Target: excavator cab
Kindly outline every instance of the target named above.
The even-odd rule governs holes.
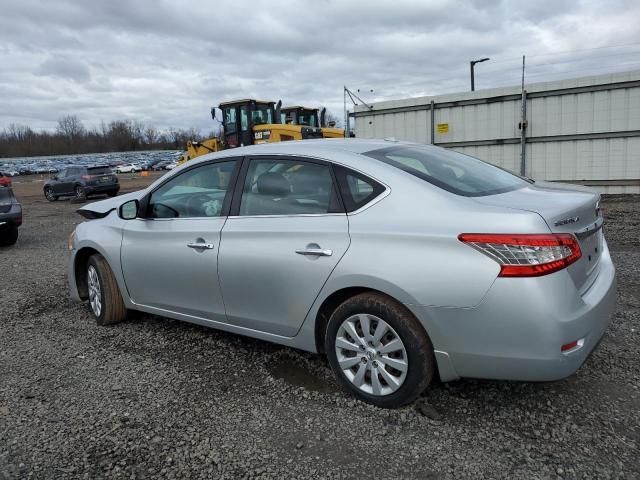
[[[326,109],[322,107],[322,110],[300,106],[290,106],[281,109],[281,121],[283,124],[302,125],[313,127],[320,127],[322,134],[322,138],[340,138],[344,137],[344,130],[335,127],[335,122],[325,122]]]
[[[320,127],[319,114],[319,110],[300,106],[291,106],[289,107],[285,107],[281,109],[281,123],[285,124],[302,125],[313,127]]]
[[[221,103],[219,107],[222,112],[222,123],[224,134],[224,143],[227,148],[233,148],[258,143],[262,143],[269,140],[269,135],[265,134],[266,126],[271,126],[278,123],[276,116],[276,110],[274,102],[268,101],[259,101],[251,99],[241,100]]]

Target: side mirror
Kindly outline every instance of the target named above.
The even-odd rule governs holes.
[[[211,116],[214,121],[216,120],[216,109],[217,108],[213,107],[211,109]]]
[[[137,218],[138,214],[139,204],[139,200],[131,200],[126,202],[119,207],[118,212],[119,217],[124,220],[131,220]]]
[[[54,175],[52,178],[52,180],[57,180],[55,181],[59,180],[59,176],[58,175]]]

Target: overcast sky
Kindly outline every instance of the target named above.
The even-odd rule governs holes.
[[[326,105],[335,115],[342,116],[343,85],[362,91],[365,100],[380,100],[467,90],[469,86],[469,59],[491,57],[490,61],[476,66],[476,89],[519,84],[521,54],[527,54],[528,81],[535,82],[640,68],[640,1],[511,1],[385,1],[369,0],[223,1],[141,0],[69,1],[0,0],[0,130],[13,122],[51,130],[60,116],[74,113],[89,127],[115,119],[133,119],[164,129],[195,127],[206,133],[214,127],[208,110],[221,101],[243,97],[283,100],[283,104]]]

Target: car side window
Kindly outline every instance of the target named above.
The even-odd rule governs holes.
[[[335,166],[336,175],[340,188],[340,192],[347,212],[352,212],[361,208],[373,200],[385,191],[385,187],[378,182],[360,173],[341,166]]]
[[[335,188],[330,166],[293,159],[252,159],[249,165],[241,198],[240,211],[240,216],[267,215],[288,215],[321,214],[343,212]]]
[[[57,175],[58,180],[59,179],[66,178],[68,170],[64,169],[62,171],[61,169]]]
[[[236,162],[236,160],[203,165],[189,170],[174,177],[152,193],[148,203],[148,218],[188,218],[217,217],[222,215],[223,205],[229,186]]]

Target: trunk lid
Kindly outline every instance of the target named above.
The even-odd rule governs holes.
[[[500,194],[473,198],[478,202],[484,204],[534,212],[540,215],[546,222],[551,232],[556,233],[571,233],[576,236],[580,244],[582,255],[578,261],[568,267],[569,272],[580,292],[586,291],[596,278],[603,245],[602,220],[600,209],[600,194],[592,189],[580,186],[547,182],[537,182],[524,188]]]

